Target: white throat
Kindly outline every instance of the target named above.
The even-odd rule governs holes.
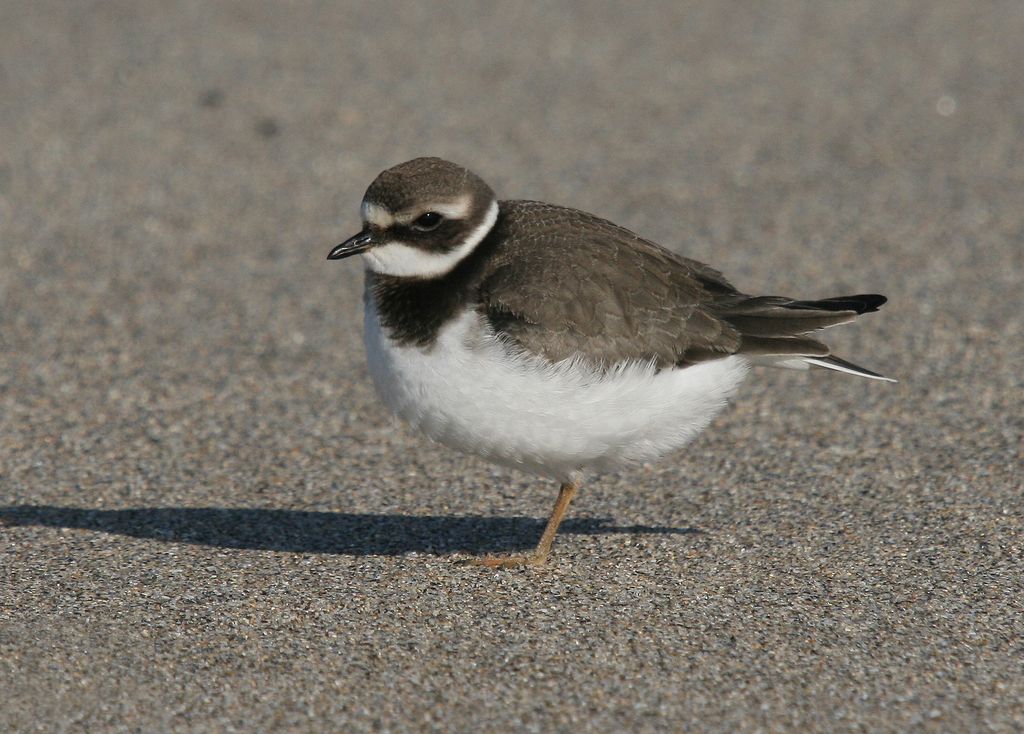
[[[450,272],[486,237],[495,224],[499,211],[498,203],[495,199],[491,204],[484,218],[477,227],[472,230],[458,246],[447,252],[429,252],[398,242],[392,242],[374,247],[362,255],[367,268],[375,273],[399,277],[411,277],[428,278],[442,276]]]

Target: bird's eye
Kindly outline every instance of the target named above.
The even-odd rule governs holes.
[[[435,229],[443,220],[442,215],[436,212],[426,212],[414,220],[413,224],[413,228],[420,231],[429,231]]]

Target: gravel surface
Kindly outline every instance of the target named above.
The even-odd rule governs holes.
[[[111,731],[1021,731],[1024,727],[1024,496],[1021,488],[1024,236],[1024,6],[1019,2],[589,3],[542,11],[520,3],[2,2],[0,14],[0,731]],[[358,229],[358,199],[379,169],[424,153],[468,164],[508,198],[540,198],[597,212],[725,271],[742,289],[812,298],[869,290],[890,295],[887,308],[831,335],[842,356],[901,379],[895,386],[824,373],[756,372],[728,411],[692,446],[659,464],[592,478],[577,498],[548,568],[494,572],[458,564],[458,557],[532,546],[556,494],[555,486],[435,446],[392,422],[371,392],[361,341],[361,268],[324,260],[329,248]]]

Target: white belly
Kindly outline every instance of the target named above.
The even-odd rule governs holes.
[[[508,346],[488,331],[475,313],[467,313],[447,325],[432,348],[396,345],[384,332],[372,303],[366,304],[365,339],[370,372],[380,396],[394,412],[438,442],[504,464],[565,481],[582,468],[606,469],[628,463],[651,460],[690,441],[723,407],[745,376],[749,364],[743,357],[733,356],[682,369],[656,371],[651,364],[634,363],[599,372],[571,359],[554,365],[542,359],[510,353]]]

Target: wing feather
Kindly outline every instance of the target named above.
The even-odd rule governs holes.
[[[579,211],[532,202],[507,202],[503,213],[504,241],[510,243],[499,264],[480,285],[481,302],[492,327],[528,351],[556,361],[579,355],[597,364],[611,365],[627,360],[650,360],[663,367],[688,362],[687,354],[721,356],[735,352],[742,342],[739,332],[709,308],[717,295],[737,293],[718,271],[681,257],[609,222]]]
[[[758,357],[829,357],[829,347],[807,335],[854,319],[858,314],[874,311],[886,301],[882,295],[866,294],[811,301],[774,296],[748,296],[737,291],[717,270],[669,251],[617,225],[581,211],[535,202],[503,202],[498,235],[504,247],[479,285],[480,307],[494,330],[528,352],[556,361],[581,357],[601,366],[632,360],[652,361],[660,367],[692,364],[738,353]]]

